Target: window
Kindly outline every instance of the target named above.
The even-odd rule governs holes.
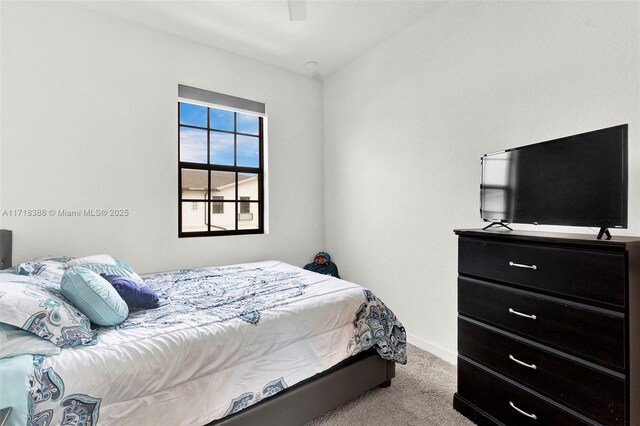
[[[224,214],[224,203],[222,202],[215,202],[215,201],[211,203],[212,209],[212,214]],[[220,200],[220,201],[224,200],[224,196],[211,196],[212,200]]]
[[[181,85],[178,105],[179,191],[179,237],[254,234],[264,233],[264,178],[263,155],[264,149],[263,116],[234,109],[234,105],[215,106],[212,102],[203,102],[200,95],[220,97],[222,101],[238,101],[253,102],[192,88]],[[195,99],[185,98],[183,91],[185,87],[197,95]]]
[[[243,214],[250,213],[250,203],[246,200],[250,200],[250,197],[242,197],[241,195],[240,200],[241,200],[240,205],[240,213]]]

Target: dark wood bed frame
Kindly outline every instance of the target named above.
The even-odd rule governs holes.
[[[318,374],[237,413],[212,422],[205,426],[249,426],[254,425],[265,426],[302,425],[376,387],[388,387],[395,376],[395,362],[382,359],[373,348],[347,359],[328,370]],[[0,258],[2,269],[10,267],[12,262],[12,233],[7,230],[0,230]]]
[[[302,425],[376,387],[388,387],[395,376],[395,362],[382,359],[374,349],[369,349],[344,361],[325,372],[316,375],[254,405],[234,414],[212,422],[205,426],[247,426],[256,425],[265,426]]]

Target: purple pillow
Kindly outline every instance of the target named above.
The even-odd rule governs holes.
[[[126,303],[129,309],[134,309],[138,308],[147,309],[155,308],[159,307],[159,299],[156,293],[149,287],[139,285],[137,282],[129,278],[117,275],[108,275],[104,273],[100,275],[111,284]]]

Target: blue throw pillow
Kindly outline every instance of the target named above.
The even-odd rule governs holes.
[[[114,326],[119,324],[127,318],[128,314],[128,308],[126,303],[106,280],[92,271],[81,266],[73,267],[65,271],[60,285],[62,294],[69,300],[94,323],[103,326]]]
[[[140,285],[135,281],[125,276],[101,274],[101,276],[111,284],[126,303],[130,309],[142,308],[145,309],[150,309],[159,307],[159,299],[156,293],[149,287]]]

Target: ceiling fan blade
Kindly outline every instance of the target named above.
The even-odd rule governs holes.
[[[301,21],[306,20],[307,14],[306,0],[287,0],[290,21]]]

